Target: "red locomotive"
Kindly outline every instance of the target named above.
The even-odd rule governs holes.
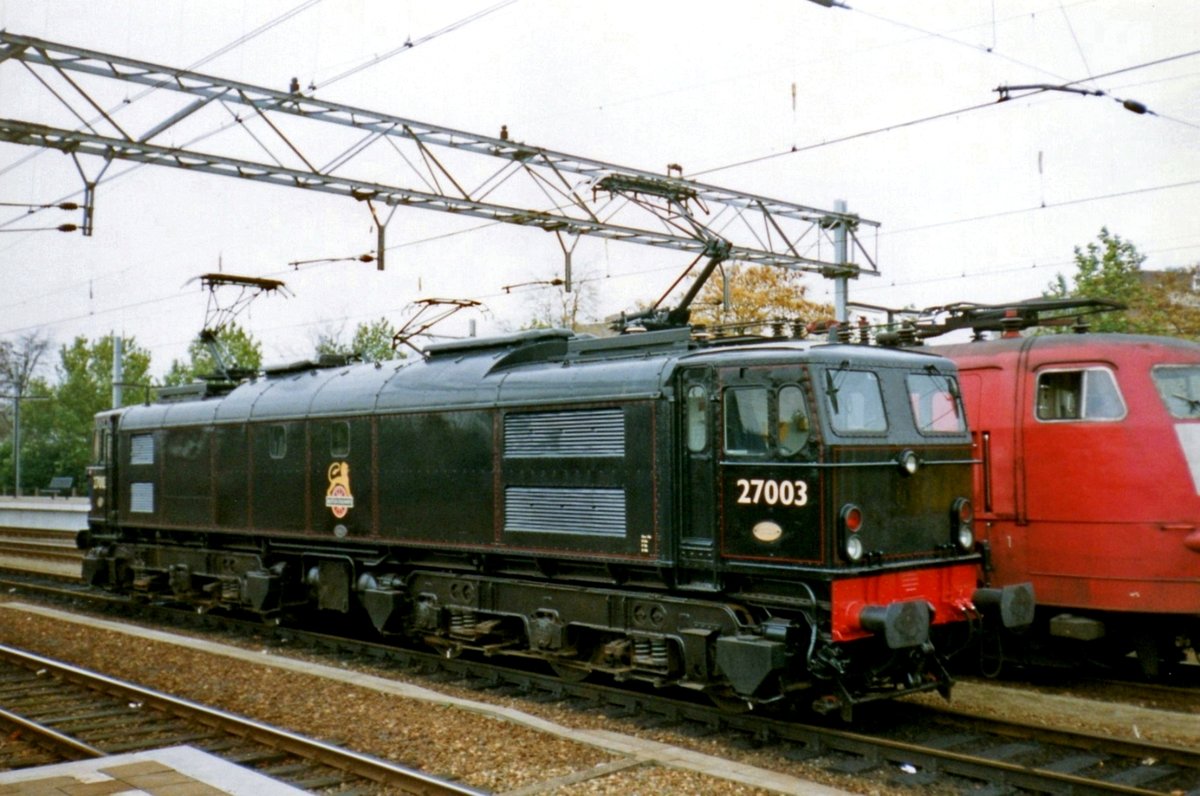
[[[1115,334],[1020,334],[1025,327],[1074,321],[1073,309],[1087,312],[1113,308],[1098,301],[1031,300],[1008,308],[957,305],[936,332],[956,327],[999,332],[997,339],[938,346],[933,350],[954,360],[960,369],[962,394],[976,450],[975,493],[978,537],[989,544],[995,583],[1033,582],[1038,604],[1035,632],[1021,642],[1027,655],[1085,657],[1110,662],[1134,652],[1145,676],[1156,677],[1200,646],[1200,344],[1171,338]],[[935,333],[918,327],[918,337]]]

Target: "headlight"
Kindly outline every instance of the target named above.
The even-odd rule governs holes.
[[[915,475],[920,466],[920,459],[914,451],[906,449],[898,455],[897,460],[902,470],[905,474],[910,476]]]
[[[863,544],[859,537],[852,535],[846,538],[844,547],[844,551],[849,561],[856,562],[862,557],[863,551]]]
[[[973,507],[969,499],[960,497],[955,500],[951,509],[951,518],[952,540],[961,551],[970,552],[974,546],[973,522],[974,518]]]
[[[863,524],[864,519],[861,508],[854,504],[846,504],[842,509],[839,516],[843,541],[843,551],[847,559],[852,562],[856,562],[862,557],[864,550],[863,542],[857,535]]]

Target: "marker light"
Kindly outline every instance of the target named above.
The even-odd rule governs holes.
[[[969,499],[961,497],[956,499],[952,505],[951,514],[952,538],[957,547],[964,552],[970,552],[974,546],[973,524],[974,516],[973,507]]]
[[[864,546],[862,541],[857,535],[863,524],[863,514],[861,508],[854,504],[845,504],[840,513],[840,521],[843,538],[843,550],[847,559],[852,562],[857,562],[862,556],[864,552]]]
[[[905,474],[911,476],[917,472],[920,466],[920,461],[916,453],[911,450],[904,450],[897,458],[898,463]]]

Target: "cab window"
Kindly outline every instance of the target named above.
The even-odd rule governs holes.
[[[769,450],[768,390],[764,387],[748,387],[726,389],[724,410],[725,428],[725,451],[731,454],[754,455],[764,454]]]
[[[960,433],[966,431],[966,423],[959,398],[960,394],[954,377],[934,372],[908,374],[906,378],[911,407],[918,431],[923,434]]]
[[[788,456],[796,454],[807,444],[810,434],[809,419],[803,393],[798,385],[787,385],[779,389],[778,400],[779,447],[781,455]]]
[[[1112,372],[1105,368],[1096,368],[1044,371],[1037,376],[1037,397],[1036,414],[1038,419],[1043,421],[1092,420],[1097,421],[1122,419],[1125,415],[1125,405]]]
[[[96,427],[93,437],[93,446],[92,463],[100,465],[107,464],[109,459],[110,439],[110,433],[107,427]]]
[[[692,385],[687,389],[685,406],[687,445],[690,452],[697,453],[704,451],[707,446],[708,430],[708,401],[706,388],[699,385]]]
[[[826,371],[825,386],[826,399],[829,408],[833,430],[840,434],[870,433],[887,431],[887,422],[878,379],[874,372],[837,369]]]
[[[1154,383],[1162,400],[1173,417],[1187,419],[1200,418],[1200,366],[1191,365],[1187,366],[1162,365],[1154,367],[1151,372]]]

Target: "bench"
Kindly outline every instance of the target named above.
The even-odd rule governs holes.
[[[72,476],[58,476],[51,479],[48,486],[40,492],[48,494],[53,498],[64,492],[70,493],[72,489],[74,480]]]

